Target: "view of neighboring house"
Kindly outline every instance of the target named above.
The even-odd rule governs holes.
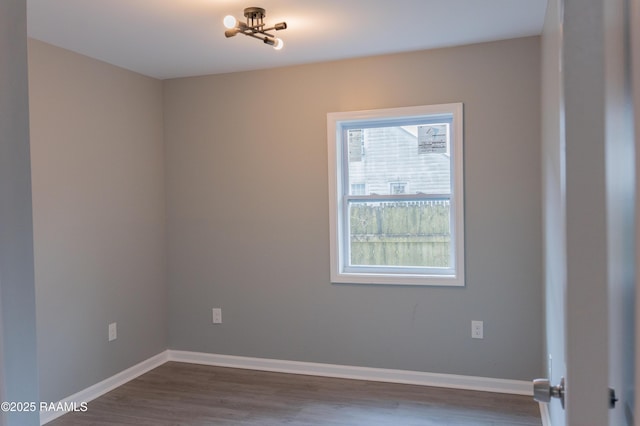
[[[435,125],[379,127],[349,130],[349,182],[351,195],[386,194],[451,194],[451,164],[449,152],[449,144],[448,124],[433,124]],[[420,129],[424,129],[425,137],[419,137]]]

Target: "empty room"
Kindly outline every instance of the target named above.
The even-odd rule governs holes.
[[[638,0],[398,1],[268,0],[250,4],[232,0],[98,0],[8,0],[0,4],[0,387],[2,425],[517,425],[633,425],[635,400],[636,212],[634,101],[640,100]]]

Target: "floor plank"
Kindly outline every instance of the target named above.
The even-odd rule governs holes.
[[[384,425],[411,426],[518,426],[541,425],[538,407],[531,397],[408,385],[287,374],[169,362],[88,403],[88,411],[67,414],[49,423],[48,426],[111,425],[168,426],[196,426],[225,425],[234,426],[273,425],[380,426]]]

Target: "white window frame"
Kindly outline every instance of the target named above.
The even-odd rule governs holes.
[[[390,194],[394,194],[393,190],[396,185],[402,186],[402,188],[403,192],[400,194],[405,194],[407,190],[407,183],[405,182],[397,182],[393,181],[395,182],[389,182],[389,184]]]
[[[463,131],[463,103],[458,103],[344,112],[327,113],[328,159],[330,222],[330,275],[332,283],[417,285],[436,286],[465,286],[464,235],[464,208]],[[382,267],[372,268],[347,266],[345,254],[349,251],[349,242],[345,234],[347,228],[346,201],[345,169],[348,165],[342,139],[343,130],[360,122],[366,127],[367,123],[389,119],[424,119],[431,120],[439,117],[453,117],[450,133],[451,177],[450,219],[452,250],[452,266],[448,268],[414,268]],[[393,194],[390,198],[403,196]]]

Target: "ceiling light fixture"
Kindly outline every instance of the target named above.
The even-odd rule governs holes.
[[[239,33],[262,40],[265,44],[273,46],[277,50],[282,49],[283,45],[282,40],[267,32],[272,30],[279,31],[287,28],[286,22],[277,23],[272,27],[265,28],[264,18],[265,16],[265,9],[257,7],[249,7],[244,9],[244,15],[248,22],[238,21],[235,17],[228,15],[224,18],[223,22],[226,28],[225,35],[228,38],[232,37]]]

